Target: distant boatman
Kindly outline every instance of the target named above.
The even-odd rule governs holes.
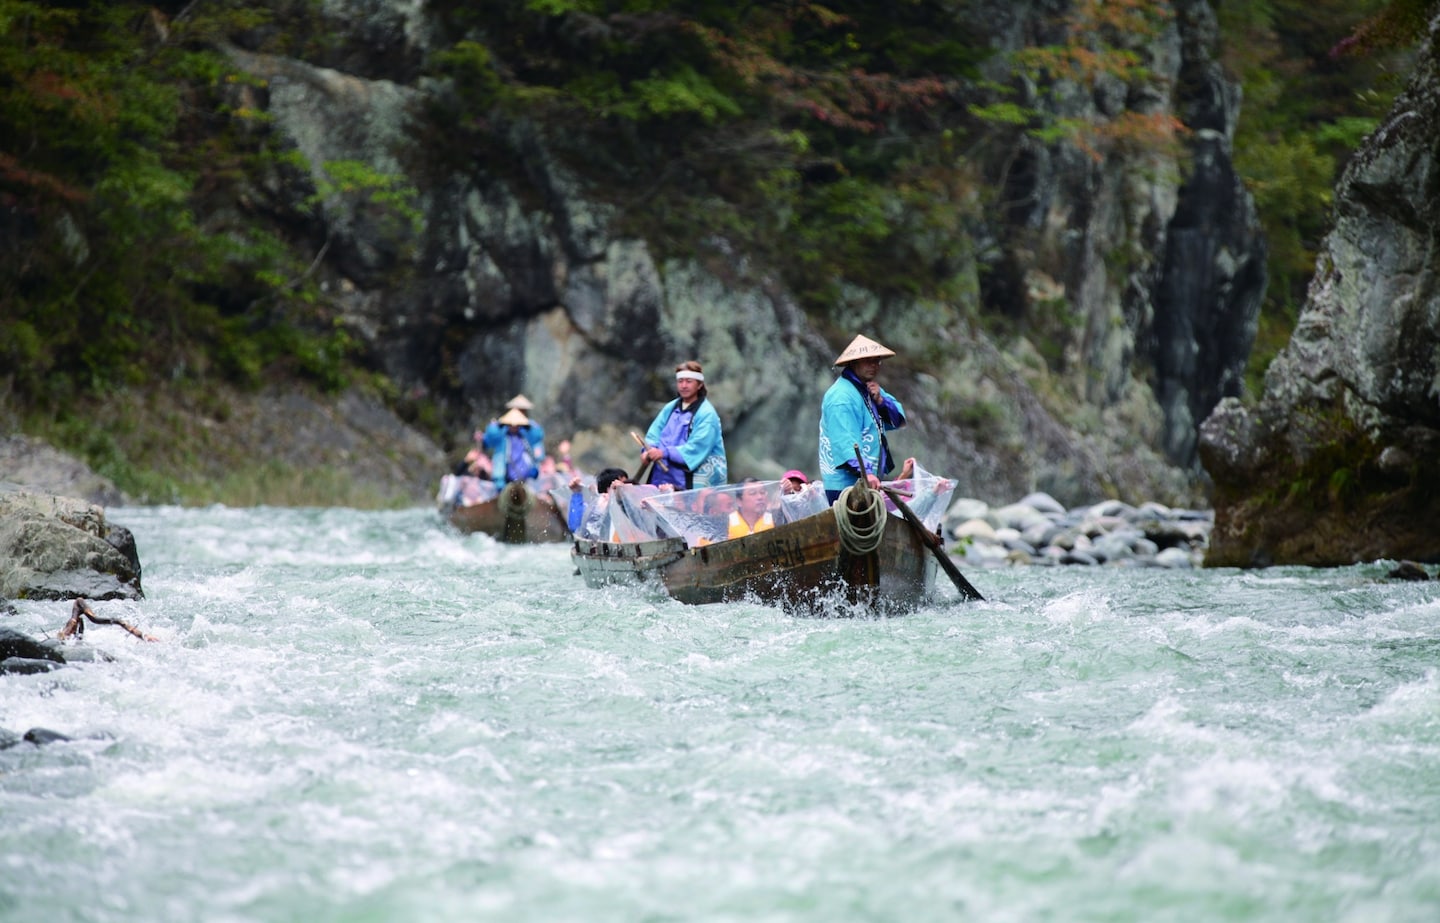
[[[841,492],[863,478],[871,488],[878,488],[881,479],[894,469],[894,460],[885,437],[885,432],[903,427],[906,421],[903,405],[876,382],[882,360],[896,355],[893,351],[862,335],[857,335],[832,364],[841,369],[840,375],[824,395],[819,426],[819,465],[828,500],[833,504]],[[865,469],[860,470],[853,447],[859,446]]]
[[[541,424],[531,416],[534,405],[524,394],[520,393],[510,399],[505,405],[506,410],[519,410],[528,417],[529,434],[530,438],[534,439],[536,444],[543,442],[544,430]]]
[[[506,413],[486,427],[482,439],[483,447],[492,454],[492,477],[497,487],[502,489],[512,481],[532,479],[539,473],[539,461],[544,458],[543,427],[531,420],[519,406],[510,406]],[[513,405],[520,401],[529,404],[523,395],[519,395],[509,403]]]

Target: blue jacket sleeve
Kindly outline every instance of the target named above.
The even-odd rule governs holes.
[[[678,403],[678,399],[673,400],[662,407],[655,417],[647,430],[644,440],[646,445],[656,447],[660,446],[660,438],[665,423],[674,407]]]
[[[897,399],[881,388],[881,399],[878,405],[879,416],[886,430],[892,430],[901,428],[907,424],[903,406]]]

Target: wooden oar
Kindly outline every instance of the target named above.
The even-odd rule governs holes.
[[[635,441],[643,450],[647,448],[645,441],[633,430],[629,433]],[[657,462],[662,471],[669,471],[668,463],[662,458]],[[639,478],[639,473],[632,481],[632,483],[640,483]],[[644,468],[640,469],[643,473]]]
[[[882,486],[881,489],[897,507],[916,533],[932,552],[963,597],[972,600],[984,600],[983,596],[966,579],[943,548],[943,541],[936,533],[931,532],[904,501],[900,492],[893,488]]]
[[[860,447],[859,442],[852,444],[853,451],[858,465],[860,474],[856,484],[864,489],[868,489],[868,482],[865,463]]]

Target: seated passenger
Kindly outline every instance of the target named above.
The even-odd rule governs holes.
[[[483,478],[466,476],[459,478],[460,486],[458,505],[463,506],[471,506],[494,499],[499,493],[492,480]]]
[[[781,480],[781,492],[786,495],[797,493],[811,481],[805,473],[795,469],[785,472]]]
[[[754,477],[742,480],[743,486],[739,495],[739,508],[728,515],[728,537],[732,539],[771,529],[775,526],[774,519],[768,508],[769,504],[768,492],[764,484]]]
[[[436,498],[441,510],[448,512],[458,507],[474,505],[494,498],[498,493],[491,480],[468,475],[445,474],[441,479],[441,486]]]
[[[718,537],[712,540],[709,536],[698,537],[694,543],[698,546],[709,544],[714,540],[719,540],[718,536],[728,531],[728,518],[734,511],[736,506],[734,497],[723,488],[708,493],[701,491],[703,497],[700,501],[702,514],[714,523],[707,530]]]
[[[557,463],[553,457],[548,455],[540,460],[537,474],[535,478],[535,487],[537,491],[547,492],[564,485],[568,479],[559,469]]]
[[[571,441],[562,439],[556,448],[556,469],[563,474],[570,474],[579,473],[579,469],[573,461],[571,455]]]
[[[593,500],[587,496],[590,491],[581,489],[581,480],[578,476],[571,481],[572,494],[567,515],[567,524],[573,534],[581,538],[604,540],[612,540],[609,519],[610,490],[616,483],[629,483],[629,476],[624,470],[617,468],[606,468],[598,474],[595,483]]]
[[[791,469],[781,480],[779,509],[775,512],[776,523],[781,524],[794,522],[828,510],[829,503],[820,482],[811,480],[802,472]]]
[[[914,487],[913,479],[916,465],[916,460],[913,456],[905,460],[898,477],[889,481],[882,482],[883,486],[893,489],[903,498],[908,500],[913,497]],[[898,513],[899,511],[892,498],[886,493],[885,502],[888,511]]]
[[[462,478],[466,477],[488,479],[492,478],[492,462],[482,449],[482,433],[477,430],[474,434],[474,445],[467,452],[461,461],[454,466],[452,473],[455,478]]]
[[[735,510],[736,506],[734,499],[730,493],[722,491],[715,491],[706,496],[703,502],[703,512],[707,515],[722,517],[727,516]]]

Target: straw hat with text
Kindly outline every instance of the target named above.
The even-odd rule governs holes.
[[[895,352],[872,340],[862,335],[857,335],[832,364],[836,366],[841,366],[857,360],[871,358],[886,358],[896,356]]]

